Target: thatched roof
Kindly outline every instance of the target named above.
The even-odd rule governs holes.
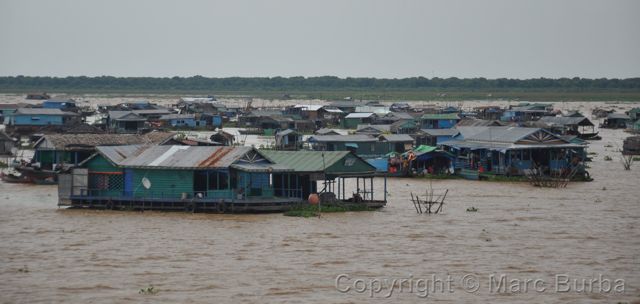
[[[98,146],[134,145],[144,144],[153,145],[159,145],[171,139],[176,134],[168,132],[153,132],[142,135],[132,134],[67,134],[45,135],[36,143],[35,148],[38,149],[39,147],[47,149],[63,150],[76,149],[92,149]]]

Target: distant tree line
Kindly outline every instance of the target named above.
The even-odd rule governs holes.
[[[201,76],[161,78],[145,77],[113,77],[109,76],[93,77],[48,77],[10,76],[0,78],[0,90],[5,92],[30,90],[39,91],[80,90],[91,91],[206,91],[252,91],[259,90],[282,91],[327,90],[447,90],[451,89],[472,90],[523,90],[542,89],[570,91],[629,90],[635,91],[640,89],[640,78],[614,79],[559,78],[513,79],[501,78],[497,79],[475,78],[433,78],[417,77],[397,79],[367,78],[341,78],[332,76],[312,77],[242,77],[210,78]]]

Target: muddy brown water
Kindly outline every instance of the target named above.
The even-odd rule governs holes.
[[[341,292],[336,289],[336,276],[347,275],[338,288],[353,287],[356,279],[452,278],[451,292],[432,292],[426,299],[418,297],[418,292],[396,291],[386,300],[384,289],[373,297],[383,302],[459,302],[547,303],[551,302],[600,303],[630,302],[640,300],[640,161],[629,171],[624,171],[615,151],[627,134],[621,131],[601,130],[604,140],[591,142],[589,151],[597,152],[589,170],[596,181],[570,184],[566,189],[539,189],[524,183],[481,182],[460,180],[433,180],[432,187],[439,190],[450,189],[443,214],[418,216],[409,200],[409,192],[423,192],[430,182],[423,179],[389,179],[389,205],[380,211],[337,214],[325,214],[320,218],[291,218],[280,214],[228,215],[57,209],[56,186],[15,185],[0,183],[0,303],[175,303],[264,302],[367,303],[371,301],[369,293]],[[555,275],[565,275],[572,280],[599,278],[624,280],[624,292],[579,291],[554,292]],[[544,280],[546,291],[491,292],[491,274],[506,275],[509,280]],[[466,292],[461,279],[468,275],[478,278],[480,285],[478,292]],[[154,294],[139,294],[140,289],[151,287],[158,291]],[[375,182],[376,189],[382,190],[382,179]],[[476,207],[478,212],[466,212],[468,207]],[[614,157],[612,162],[603,160],[606,155]]]

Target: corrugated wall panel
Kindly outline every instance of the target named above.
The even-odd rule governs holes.
[[[180,198],[184,192],[192,196],[193,190],[193,171],[185,170],[155,170],[133,169],[133,196],[138,197],[155,197]],[[142,184],[142,179],[146,177],[151,183],[151,187],[147,190]]]

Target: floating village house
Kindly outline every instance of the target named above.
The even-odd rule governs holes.
[[[340,133],[335,130],[326,128],[322,128],[315,131],[314,134],[319,135],[341,135]]]
[[[76,101],[69,99],[50,99],[45,101],[42,104],[42,108],[49,109],[59,109],[63,111],[77,111]]]
[[[24,108],[27,104],[0,104],[0,124],[9,124],[10,120],[10,119],[16,111],[20,108]]]
[[[235,137],[235,136],[223,130],[218,130],[218,131],[210,136],[210,141],[219,143],[224,146],[230,146],[234,145]]]
[[[415,134],[417,133],[419,129],[419,125],[414,118],[410,120],[399,120],[391,124],[390,128],[390,132],[396,134]]]
[[[320,192],[337,200],[362,202],[371,207],[382,207],[386,202],[386,191],[380,191],[384,199],[375,200],[372,186],[375,169],[358,157],[348,152],[280,151],[259,151],[249,147],[142,146],[97,147],[97,153],[68,175],[61,175],[59,187],[59,205],[64,206],[201,211],[236,212],[254,212],[283,211],[306,201],[309,194]],[[345,191],[345,178],[357,178],[358,188]],[[324,185],[319,190],[318,183]]]
[[[59,109],[39,108],[18,108],[13,114],[9,121],[9,125],[18,129],[34,129],[45,126],[57,126],[72,125],[80,122],[80,116],[76,113],[63,111]]]
[[[483,174],[520,175],[524,175],[527,170],[538,169],[547,174],[572,169],[581,165],[586,155],[584,145],[573,143],[559,136],[540,128],[506,127],[458,127],[460,134],[453,139],[439,145],[443,150],[455,155],[454,164],[456,171],[466,177],[476,179]]]
[[[459,120],[460,122],[460,117],[455,113],[447,113],[443,114],[425,114],[420,118],[421,122],[421,129],[443,129],[452,128],[456,125]]]
[[[108,123],[109,129],[115,132],[120,133],[136,133],[145,128],[145,126],[147,119],[137,114],[132,111],[109,111],[108,118]]]
[[[355,135],[317,135],[311,136],[308,140],[313,150],[322,151],[350,151],[359,156],[365,158],[371,158],[380,157],[392,152],[402,153],[409,149],[413,146],[414,141],[411,136],[404,134],[384,134],[377,137],[363,134],[357,134]]]
[[[151,132],[143,135],[129,134],[59,134],[45,135],[36,142],[34,146],[35,153],[32,161],[39,164],[39,169],[51,170],[58,165],[65,167],[75,166],[82,162],[94,153],[97,146],[132,145],[140,144],[157,145],[163,144],[172,139],[175,134],[167,132]]]
[[[595,125],[587,118],[583,116],[577,116],[573,117],[567,116],[560,117],[554,116],[544,116],[538,121],[546,124],[547,128],[555,133],[565,135],[575,135],[582,139],[589,139],[595,137],[598,133],[595,129]]]
[[[408,113],[404,112],[389,112],[387,113],[378,115],[375,120],[375,124],[392,124],[399,121],[413,121],[414,117]]]
[[[366,134],[376,136],[386,133],[388,134],[391,133],[391,125],[389,124],[377,124],[373,125],[368,124],[364,125],[358,125],[355,134]]]
[[[610,128],[614,129],[619,128],[627,128],[627,124],[631,123],[632,122],[631,117],[625,114],[621,113],[610,113],[612,114],[608,114],[602,125],[603,128]]]
[[[293,118],[288,117],[284,117],[282,110],[254,110],[247,114],[238,117],[238,126],[241,127],[255,128],[266,129],[286,129],[295,127]]]
[[[635,107],[625,113],[631,118],[632,121],[635,121],[640,120],[640,107]]]
[[[168,114],[160,117],[159,120],[163,125],[168,126],[175,128],[194,128],[200,125],[200,121],[196,121],[195,114]]]
[[[286,130],[277,132],[275,136],[275,142],[277,150],[298,150],[302,149],[304,143],[302,134],[296,131],[291,129]]]
[[[504,113],[504,109],[503,109],[499,106],[480,106],[473,109],[476,114],[476,118],[486,120],[499,120],[503,114]]]
[[[297,115],[304,119],[317,120],[321,117],[320,116],[319,111],[324,107],[321,105],[300,105],[300,104],[291,107],[287,109],[287,113],[290,114]]]
[[[358,125],[368,124],[372,124],[375,118],[376,118],[376,114],[370,112],[368,113],[364,113],[359,112],[355,113],[351,113],[345,116],[343,120],[343,126],[341,127],[348,129],[353,129],[357,128]]]
[[[514,121],[518,122],[527,121],[534,121],[539,119],[544,116],[548,116],[552,115],[553,110],[553,106],[550,104],[543,104],[535,103],[533,104],[523,103],[517,106],[512,107],[504,112],[500,120],[505,121]]]
[[[47,100],[51,98],[47,93],[29,93],[28,95],[27,93],[26,99],[31,100]]]
[[[337,108],[325,106],[318,110],[318,113],[320,120],[322,126],[329,126],[327,125],[335,126],[339,125],[346,114],[341,110]]]
[[[363,106],[369,104],[377,104],[373,102],[361,102],[349,100],[342,100],[340,101],[335,101],[329,104],[328,106],[332,108],[336,108],[341,110],[343,113],[348,114],[356,112],[356,108],[360,106]]]
[[[437,146],[439,144],[451,140],[455,136],[459,134],[459,131],[455,128],[448,128],[446,129],[422,129],[417,133],[420,133],[416,137],[417,145]]]
[[[2,131],[0,131],[0,156],[8,156],[12,155],[12,151],[15,145],[15,141],[5,133]]]

